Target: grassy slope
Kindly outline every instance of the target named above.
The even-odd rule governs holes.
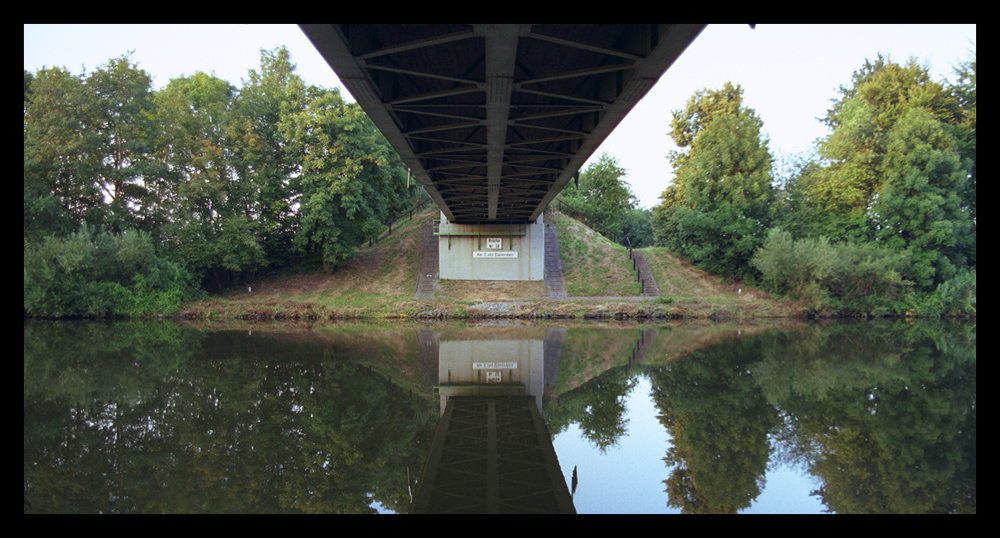
[[[661,299],[649,302],[650,307],[668,309],[674,313],[703,317],[712,315],[769,317],[798,315],[801,310],[792,303],[772,300],[768,293],[739,283],[727,284],[720,279],[696,268],[665,248],[644,248],[643,252],[660,289]],[[573,297],[613,296],[624,297],[640,296],[641,291],[625,247],[615,244],[576,220],[557,212],[553,216],[550,211],[546,218],[557,226],[565,278],[569,295]]]
[[[349,317],[353,316],[382,317],[403,316],[422,309],[421,303],[414,300],[417,270],[419,265],[424,227],[439,215],[436,209],[428,209],[394,225],[392,233],[370,247],[365,245],[358,249],[357,256],[346,265],[328,274],[321,271],[260,279],[252,284],[252,294],[244,288],[218,295],[211,300],[192,305],[186,313],[196,316],[220,317],[249,316],[270,317],[280,313],[292,317],[321,316]]]
[[[191,306],[184,313],[198,317],[273,316],[281,314],[291,317],[405,317],[430,310],[447,311],[452,315],[477,314],[476,304],[484,301],[517,303],[508,314],[547,313],[581,315],[586,312],[612,312],[656,311],[703,317],[718,315],[737,317],[795,316],[801,312],[795,305],[771,300],[768,294],[742,286],[725,284],[661,248],[643,249],[662,294],[661,299],[643,300],[626,250],[573,219],[554,211],[546,212],[546,222],[556,226],[559,235],[564,273],[569,295],[580,299],[556,301],[547,298],[543,282],[473,281],[441,281],[434,302],[417,301],[414,297],[424,227],[440,215],[433,207],[394,226],[393,235],[383,238],[377,245],[361,247],[355,260],[329,274],[318,272],[262,279],[252,284],[252,294],[243,288]]]
[[[636,297],[641,295],[641,287],[638,281],[626,248],[613,242],[574,219],[560,213],[551,211],[546,213],[547,223],[555,225],[558,233],[563,269],[568,295],[572,297],[593,297],[597,296]]]
[[[661,295],[660,302],[667,302],[680,312],[701,317],[716,314],[751,317],[782,317],[801,315],[801,308],[790,302],[773,300],[769,293],[741,283],[725,283],[721,279],[695,267],[667,249],[654,247],[642,249],[656,280]]]

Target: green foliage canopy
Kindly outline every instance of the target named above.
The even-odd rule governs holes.
[[[356,247],[382,230],[384,217],[401,209],[406,201],[405,170],[400,159],[357,104],[346,105],[336,90],[316,93],[303,110],[291,116],[282,125],[283,133],[292,143],[289,148],[301,155],[302,173],[297,179],[301,193],[299,214],[301,218],[293,243],[294,247],[304,253],[318,252],[325,268],[342,265],[352,258]]]
[[[570,207],[572,211],[582,216],[590,227],[613,241],[624,244],[627,236],[636,244],[635,230],[641,229],[641,224],[636,222],[637,198],[626,181],[627,171],[621,167],[617,159],[605,152],[580,173],[578,188],[575,184],[568,185],[561,194],[562,198]]]
[[[260,69],[251,69],[240,88],[205,72],[173,79],[161,90],[153,92],[150,76],[126,55],[111,60],[89,75],[74,75],[59,67],[24,74],[24,185],[25,311],[40,315],[98,315],[142,308],[118,308],[123,290],[160,290],[147,273],[131,271],[129,279],[109,278],[93,267],[93,243],[103,237],[129,237],[138,230],[154,249],[151,257],[183,268],[208,289],[220,289],[251,278],[264,267],[277,269],[304,262],[322,262],[327,269],[347,262],[358,245],[379,233],[390,216],[409,203],[402,163],[358,106],[345,104],[336,91],[307,86],[296,73],[287,48],[261,51]],[[60,272],[67,281],[56,284],[54,271]],[[84,225],[87,238],[74,232]]]
[[[731,278],[754,280],[754,272],[747,262],[763,240],[764,233],[772,220],[771,209],[775,196],[771,181],[771,160],[767,140],[761,136],[762,122],[753,110],[742,106],[742,87],[727,83],[721,91],[703,90],[693,95],[684,111],[674,111],[671,135],[684,152],[672,152],[671,157],[675,172],[674,184],[661,195],[662,202],[653,211],[653,228],[657,241],[667,245],[705,270]]]

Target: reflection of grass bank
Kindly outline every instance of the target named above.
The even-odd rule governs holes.
[[[625,328],[606,326],[594,328],[576,327],[568,329],[563,342],[560,366],[560,379],[572,383],[572,379],[583,378],[588,379],[597,373],[605,371],[614,366],[625,364],[641,332],[637,325]]]
[[[236,319],[225,319],[217,321],[191,320],[179,322],[182,326],[206,332],[229,331],[241,332],[271,342],[280,347],[311,346],[321,348],[324,357],[341,361],[355,362],[380,375],[386,380],[415,393],[430,397],[429,386],[425,386],[419,347],[415,336],[415,330],[426,325],[414,323],[394,324],[359,322],[340,322],[336,323],[299,320],[291,320],[280,322],[266,322]]]
[[[633,370],[640,370],[646,366],[660,365],[680,360],[694,352],[713,346],[725,341],[744,338],[775,330],[790,331],[800,331],[807,325],[799,319],[773,319],[719,322],[695,319],[680,321],[673,321],[668,324],[648,324],[631,321],[587,323],[579,322],[567,325],[567,330],[562,347],[556,384],[546,389],[547,397],[559,397],[577,388],[609,369],[629,367]],[[639,343],[640,334],[647,332],[646,338],[651,338],[650,330],[655,331],[655,337],[640,361],[628,366],[632,353]]]

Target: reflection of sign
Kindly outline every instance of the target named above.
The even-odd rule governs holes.
[[[517,362],[473,362],[473,370],[488,369],[517,369]]]
[[[487,237],[487,242],[486,249],[502,249],[502,238]]]
[[[518,258],[517,251],[473,251],[473,258]]]

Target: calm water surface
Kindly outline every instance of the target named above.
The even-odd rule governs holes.
[[[568,489],[574,467],[579,477],[571,496],[577,513],[908,513],[976,511],[976,326],[968,322],[890,322],[735,324],[434,324],[430,325],[258,324],[202,325],[179,322],[35,322],[24,324],[24,513],[311,513],[408,512],[445,400],[463,391],[502,387],[532,396],[540,407]]]

